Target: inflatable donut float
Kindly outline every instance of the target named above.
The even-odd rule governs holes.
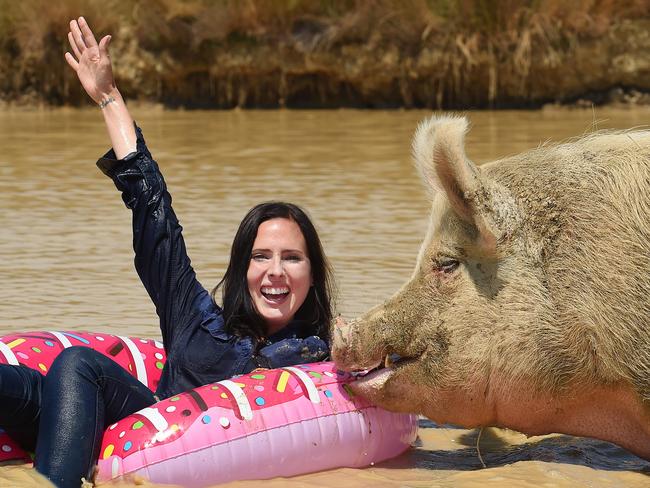
[[[105,433],[98,463],[98,482],[135,474],[154,482],[198,487],[238,480],[290,476],[339,467],[363,467],[397,456],[409,447],[417,436],[417,418],[413,415],[387,412],[352,394],[348,385],[355,378],[337,370],[332,362],[321,362],[269,370],[261,370],[197,388],[166,399],[133,414],[108,427]],[[0,337],[0,363],[21,364],[47,372],[56,354],[70,345],[82,345],[94,348],[112,358],[153,390],[158,381],[164,360],[163,345],[156,341],[105,334],[70,332],[31,332]],[[25,458],[25,453],[4,433],[0,433],[0,461]]]
[[[0,337],[0,363],[26,366],[47,374],[56,356],[65,349],[72,346],[83,346],[92,348],[112,359],[153,391],[158,384],[166,357],[162,342],[154,340],[134,338],[118,335],[72,331],[33,331],[35,332],[12,333]],[[31,462],[31,457],[23,450],[4,432],[0,428],[0,461],[21,460]]]

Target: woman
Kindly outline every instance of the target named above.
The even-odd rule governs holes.
[[[329,271],[316,230],[304,212],[294,205],[276,202],[257,205],[244,218],[234,239],[228,270],[211,295],[198,283],[185,249],[183,238],[162,176],[115,85],[107,49],[111,36],[102,37],[99,45],[84,18],[71,21],[69,39],[73,52],[65,55],[88,94],[101,108],[113,148],[96,164],[111,177],[133,215],[135,266],[158,312],[167,361],[155,394],[107,357],[87,348],[68,348],[58,356],[46,377],[25,367],[0,365],[0,425],[25,447],[35,449],[35,467],[59,487],[79,487],[82,477],[91,477],[106,426],[158,400],[195,387],[254,370],[324,360],[328,355],[328,329],[331,318]],[[224,309],[216,305],[213,296],[221,288]]]

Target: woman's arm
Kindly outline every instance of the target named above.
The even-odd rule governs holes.
[[[174,213],[164,179],[150,153],[141,134],[136,132],[135,125],[115,84],[107,48],[110,40],[110,36],[103,37],[98,44],[86,21],[81,18],[70,22],[69,41],[74,54],[66,53],[66,61],[76,73],[86,92],[101,107],[113,149],[97,162],[101,170],[112,179],[133,215],[133,246],[135,253],[135,266],[143,284],[156,307],[164,343],[167,350],[172,347],[181,330],[197,321],[202,314],[216,313],[217,309],[208,298],[208,293],[199,283],[187,255],[180,225]]]
[[[93,33],[84,18],[70,21],[70,31],[67,36],[74,55],[69,52],[65,52],[65,59],[77,75],[83,87],[87,93],[102,110],[111,143],[117,158],[121,159],[130,153],[136,151],[136,134],[134,128],[133,120],[115,83],[108,48],[111,39],[109,35],[103,37],[98,44]]]

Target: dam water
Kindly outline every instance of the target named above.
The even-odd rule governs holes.
[[[136,107],[132,110],[165,176],[195,269],[205,288],[212,288],[224,273],[231,242],[240,219],[253,204],[267,200],[285,200],[305,206],[315,221],[334,270],[338,290],[335,310],[350,319],[390,296],[410,275],[427,223],[428,199],[410,159],[410,141],[418,121],[430,114],[424,111],[169,111]],[[113,184],[93,164],[109,145],[99,110],[62,109],[50,111],[1,111],[0,121],[0,334],[22,330],[92,330],[142,337],[159,337],[156,313],[133,268],[130,216]],[[558,435],[528,438],[516,432],[498,429],[484,429],[477,447],[478,431],[436,426],[423,418],[418,443],[400,458],[365,469],[343,469],[263,482],[268,487],[417,487],[540,486],[638,487],[650,485],[650,464],[609,443]],[[468,157],[480,163],[597,129],[641,126],[650,123],[650,109],[599,108],[594,110],[553,109],[534,111],[469,112],[472,128],[467,138]],[[0,486],[43,487],[43,479],[26,466],[4,466],[0,468]],[[238,482],[231,486],[256,487],[261,482]],[[137,479],[121,484],[133,487]]]

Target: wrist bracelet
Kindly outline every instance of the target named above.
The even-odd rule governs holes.
[[[103,100],[98,104],[100,109],[103,109],[109,104],[116,101],[114,97],[110,96],[107,99]]]

